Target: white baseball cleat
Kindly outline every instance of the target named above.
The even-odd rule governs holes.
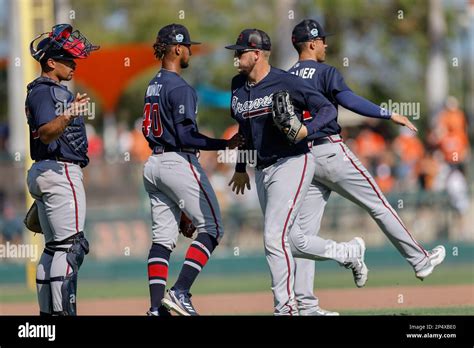
[[[357,287],[361,288],[366,284],[368,277],[368,273],[369,271],[364,261],[366,248],[365,243],[363,239],[359,237],[356,237],[347,243],[355,245],[359,248],[359,251],[355,253],[354,257],[352,257],[344,263],[344,267],[351,269],[353,273],[354,281]]]
[[[173,311],[178,314],[184,316],[198,316],[198,314],[194,308],[191,299],[191,295],[188,291],[184,290],[180,290],[173,288],[169,289],[162,300],[162,304],[170,311]]]
[[[341,315],[337,312],[325,310],[318,306],[310,311],[306,312],[299,312],[300,316],[337,316]]]
[[[428,253],[429,262],[420,270],[416,273],[416,277],[421,280],[423,280],[433,272],[434,268],[440,264],[444,261],[446,255],[446,251],[444,246],[440,245],[434,248],[430,251]]]

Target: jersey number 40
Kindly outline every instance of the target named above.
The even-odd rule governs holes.
[[[160,137],[163,133],[163,129],[159,111],[159,103],[146,103],[144,107],[144,115],[142,127],[142,131],[145,137],[148,137],[150,132],[150,126],[154,137]]]

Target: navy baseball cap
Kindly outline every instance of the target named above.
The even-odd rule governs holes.
[[[271,44],[270,37],[264,31],[257,29],[246,29],[242,31],[237,39],[236,44],[234,45],[225,46],[225,48],[232,50],[258,49],[262,50],[271,51]]]
[[[186,27],[182,25],[178,24],[170,24],[160,29],[157,36],[160,42],[167,44],[186,44],[190,45],[195,44],[200,44],[200,42],[191,41],[189,33]]]
[[[317,38],[324,38],[329,35],[325,32],[323,28],[317,21],[310,19],[306,19],[297,24],[294,28],[292,32],[292,42],[294,43],[305,42],[310,41]]]

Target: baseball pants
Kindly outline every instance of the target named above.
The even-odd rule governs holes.
[[[274,297],[274,315],[298,315],[294,292],[294,275],[295,265],[290,246],[288,235],[298,214],[314,174],[315,162],[310,152],[302,155],[284,158],[272,165],[263,169],[255,171],[257,192],[264,217],[264,243],[266,258],[271,272],[272,290]]]
[[[82,258],[80,264],[68,262],[67,252],[53,250],[58,248],[62,250],[71,248],[72,242],[61,242],[83,231],[85,222],[86,200],[83,184],[83,175],[81,167],[75,164],[68,163],[51,160],[45,160],[34,163],[28,172],[27,181],[29,192],[36,201],[41,228],[44,234],[46,246],[38,264],[36,278],[38,299],[41,314],[57,314],[74,315],[76,301],[75,284],[67,290],[62,286],[66,280],[72,277],[77,280],[77,271],[82,263]],[[65,303],[68,303],[68,308],[65,308]]]
[[[413,268],[416,272],[425,266],[428,261],[427,252],[412,236],[396,212],[390,205],[370,174],[357,158],[343,142],[339,136],[332,136],[331,142],[311,147],[316,168],[313,180],[297,221],[297,227],[291,233],[295,256],[307,259],[296,258],[295,285],[295,294],[298,305],[304,311],[318,305],[318,299],[313,293],[315,265],[314,260],[326,260],[331,259],[341,263],[345,255],[343,251],[345,243],[337,243],[331,240],[324,239],[318,236],[324,209],[332,191],[336,192],[358,205],[368,212],[390,241]]]

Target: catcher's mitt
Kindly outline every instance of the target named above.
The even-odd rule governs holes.
[[[36,201],[35,201],[30,208],[27,213],[24,220],[23,221],[26,227],[31,231],[37,233],[43,233],[41,229],[38,213],[38,210],[37,206]]]
[[[195,231],[196,231],[196,228],[190,219],[182,212],[181,214],[179,226],[179,233],[184,234],[182,235],[186,237],[192,239]]]
[[[296,143],[296,138],[302,126],[302,124],[294,112],[294,108],[288,91],[284,91],[273,92],[273,104],[272,108],[273,114],[273,120],[278,129],[284,133],[288,139],[292,144]]]

